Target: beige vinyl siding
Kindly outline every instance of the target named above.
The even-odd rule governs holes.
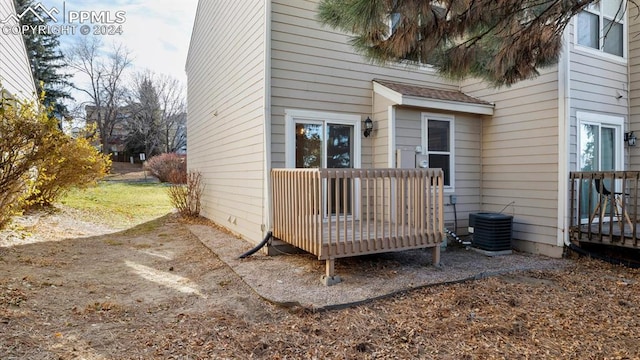
[[[628,15],[629,27],[628,43],[629,49],[628,53],[629,83],[629,130],[635,132],[636,136],[640,137],[640,35],[640,19],[638,16],[638,8],[634,6],[629,6],[630,14]],[[629,151],[630,155],[630,163],[629,170],[640,170],[640,151],[638,147]]]
[[[577,122],[576,111],[624,117],[626,123],[629,112],[628,73],[627,60],[592,51],[574,43],[574,28],[573,24],[569,28],[571,42],[570,49],[570,100],[570,166],[570,170],[578,170]],[[625,147],[625,168],[628,168],[628,149]],[[630,34],[627,39],[633,41],[634,36]],[[627,132],[628,125],[622,130]],[[627,18],[632,20],[632,15]],[[629,9],[635,9],[631,5]],[[619,99],[618,94],[622,95]]]
[[[8,91],[12,94],[22,98],[33,99],[36,91],[22,36],[18,34],[6,34],[2,33],[0,36],[0,84]],[[13,0],[0,0],[0,19],[4,20],[11,14],[15,14],[15,10]],[[0,26],[7,26],[1,23]]]
[[[378,94],[374,94],[373,118],[374,124],[374,130],[372,134],[373,158],[373,167],[378,168],[386,168],[391,167],[389,160],[389,120],[389,110],[393,103],[384,97]]]
[[[272,163],[274,168],[285,166],[285,150],[284,119],[285,109],[295,109],[325,111],[359,115],[364,119],[373,115],[372,102],[372,79],[380,78],[453,90],[458,87],[439,78],[432,71],[415,67],[407,67],[400,65],[385,68],[370,64],[353,50],[346,35],[322,26],[317,21],[317,1],[291,0],[274,0],[272,6],[271,58],[272,64],[271,93],[272,133]],[[375,150],[375,165],[379,167],[382,148],[386,142],[384,122],[375,123],[374,140],[363,139],[363,167],[372,166],[366,158],[367,150],[371,156]],[[384,167],[388,167],[388,160],[384,159]],[[377,109],[375,118],[381,116]],[[376,149],[368,150],[372,145]]]
[[[541,70],[541,75],[536,79],[521,82],[510,87],[493,89],[478,81],[467,81],[461,89],[466,93],[495,103],[494,116],[483,120],[482,125],[481,159],[482,187],[481,207],[483,211],[502,212],[514,216],[513,231],[514,239],[557,246],[558,202],[558,84],[557,67]]]
[[[264,56],[265,47],[264,40],[265,12],[264,1],[256,0],[232,1],[199,1],[186,67],[188,82],[188,169],[202,172],[205,185],[205,190],[202,201],[202,215],[255,243],[261,239],[265,213],[263,203],[264,195],[264,95]]]
[[[404,150],[414,151],[417,146],[422,146],[422,137],[425,130],[422,127],[422,114],[426,112],[433,114],[440,114],[453,117],[455,146],[454,154],[455,168],[455,179],[454,190],[445,194],[445,221],[446,227],[458,233],[466,233],[469,213],[480,211],[481,159],[480,154],[482,118],[477,115],[436,111],[428,109],[419,109],[403,107],[397,107],[395,124],[396,148]],[[458,229],[453,230],[455,217],[453,207],[449,205],[450,197],[454,193],[457,197],[456,209],[458,220]]]

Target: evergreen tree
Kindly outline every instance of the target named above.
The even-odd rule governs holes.
[[[45,92],[45,96],[43,102],[45,106],[52,107],[53,115],[60,119],[68,114],[67,108],[61,101],[65,99],[72,99],[67,89],[72,85],[68,80],[71,75],[63,72],[63,68],[65,67],[64,56],[59,49],[60,43],[58,39],[59,34],[32,32],[26,31],[23,36],[36,87],[38,94]],[[16,12],[21,15],[27,8],[35,9],[45,21],[49,22],[50,20],[47,15],[42,12],[40,8],[33,6],[37,3],[33,0],[15,0]],[[44,25],[31,11],[27,11],[21,19],[21,25]]]
[[[430,64],[445,77],[459,79],[469,76],[479,77],[497,86],[507,85],[537,76],[537,68],[551,65],[557,62],[562,49],[562,35],[571,18],[596,0],[451,0],[438,1],[417,0],[321,0],[319,18],[325,24],[354,35],[351,40],[353,47],[375,63],[403,61]],[[636,4],[633,0],[622,0],[618,10],[622,14],[628,2]]]

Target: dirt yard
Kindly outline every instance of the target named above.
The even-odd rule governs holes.
[[[0,359],[296,359],[540,359],[640,359],[640,275],[638,271],[584,260],[572,262],[565,270],[518,273],[447,286],[435,286],[340,310],[317,312],[279,307],[262,300],[207,248],[198,241],[173,214],[120,232],[103,225],[81,222],[73,211],[62,209],[57,212],[24,218],[26,232],[21,235],[4,233],[4,242],[0,244]]]

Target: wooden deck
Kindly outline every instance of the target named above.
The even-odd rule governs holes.
[[[429,234],[420,231],[416,231],[413,227],[386,222],[378,226],[371,223],[367,225],[367,221],[356,220],[341,224],[335,223],[332,229],[327,225],[333,225],[327,222],[324,228],[322,237],[323,245],[322,254],[327,254],[320,259],[327,259],[329,254],[340,254],[335,257],[346,257],[405,250],[410,249],[430,247],[434,242],[441,242],[442,238],[438,240],[438,234],[434,232]]]
[[[607,222],[600,226],[600,224],[582,225],[572,228],[571,233],[571,237],[572,241],[607,245],[634,248],[640,247],[640,224],[634,224],[633,227],[625,223],[621,225],[617,222]]]
[[[640,172],[634,171],[613,171],[609,172],[570,172],[570,203],[571,207],[569,232],[571,241],[578,243],[590,243],[629,248],[640,248],[640,225],[638,221],[640,209],[639,197],[640,193]]]
[[[443,195],[443,177],[441,169],[273,169],[272,176],[274,226],[273,233],[274,237],[316,255],[318,259],[327,261],[325,278],[334,278],[334,260],[338,258],[419,248],[433,248],[433,263],[439,264],[439,245],[444,240]]]

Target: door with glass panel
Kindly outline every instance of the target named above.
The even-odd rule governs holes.
[[[349,124],[332,123],[328,121],[299,120],[295,122],[295,168],[354,168],[354,126]],[[326,201],[327,209],[331,209],[331,214],[335,214],[338,209],[343,213],[352,214],[353,207],[352,200],[352,186],[350,180],[345,183],[332,179],[329,188]]]
[[[605,122],[579,121],[579,166],[581,171],[613,171],[622,169],[622,125],[613,123]],[[599,197],[595,188],[591,189],[592,198],[590,208],[588,198],[590,181],[585,181],[582,188],[582,199],[580,213],[581,221],[584,223],[588,222],[589,217],[594,211],[599,201]],[[605,180],[603,184],[608,190],[612,191],[621,185],[613,183],[609,180]],[[610,214],[608,207],[603,213]]]

